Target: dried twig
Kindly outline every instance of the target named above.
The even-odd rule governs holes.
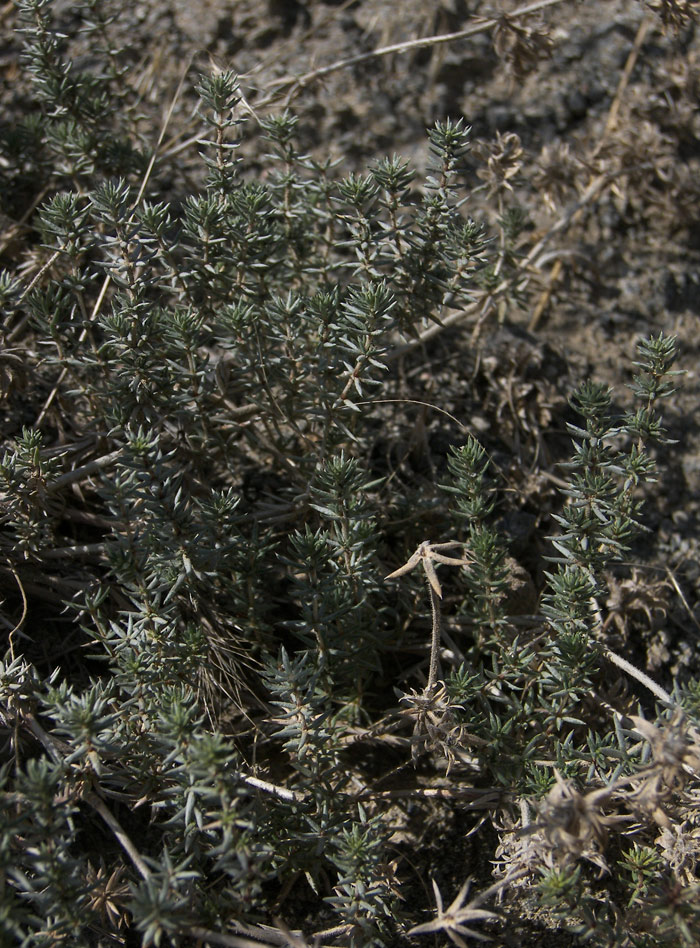
[[[311,82],[324,77],[334,72],[380,57],[396,53],[400,54],[411,50],[422,49],[453,42],[471,37],[490,30],[498,25],[499,19],[494,17],[482,20],[458,32],[423,37],[387,46],[340,60],[298,76],[286,76],[269,83],[270,88],[284,89],[291,87],[292,92],[307,85]],[[537,2],[520,7],[508,15],[510,20],[517,19],[562,2],[562,0],[537,0]],[[261,104],[266,105],[272,100],[271,96]]]

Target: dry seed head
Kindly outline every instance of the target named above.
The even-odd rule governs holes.
[[[412,755],[414,762],[424,750],[437,751],[447,760],[449,772],[456,758],[455,750],[461,745],[464,727],[457,722],[454,712],[462,706],[450,703],[444,682],[440,683],[430,691],[417,692],[413,691],[399,699],[408,705],[401,713],[415,721],[412,739]]]
[[[519,174],[523,161],[523,150],[519,136],[513,132],[502,134],[498,131],[495,140],[480,146],[475,146],[474,151],[485,163],[485,167],[478,169],[477,174],[486,184],[489,196],[513,190],[511,181]]]
[[[615,786],[608,786],[583,794],[555,771],[557,781],[539,806],[539,817],[535,828],[540,831],[554,856],[566,862],[584,858],[600,867],[605,872],[608,868],[602,853],[607,843],[609,828],[630,818],[616,814],[606,814],[602,807],[611,797]]]
[[[697,868],[700,863],[700,826],[693,826],[689,821],[685,821],[680,824],[676,824],[662,828],[655,842],[662,854],[665,862],[675,875],[684,880],[689,885],[698,883]]]
[[[654,764],[660,772],[661,782],[668,792],[682,788],[691,775],[697,776],[700,772],[700,734],[697,729],[689,725],[682,711],[676,710],[670,720],[659,724],[654,724],[638,716],[630,716],[638,733],[649,743]]]
[[[581,160],[573,153],[568,142],[556,142],[551,144],[547,144],[543,147],[537,160],[537,165],[533,177],[533,184],[543,198],[546,205],[553,212],[564,205],[570,200],[578,178],[585,166]]]
[[[698,9],[697,0],[646,0],[647,4],[661,19],[664,28],[670,27],[677,32],[687,27],[697,19]]]
[[[660,724],[654,724],[638,716],[630,716],[636,730],[650,746],[653,763],[644,771],[640,772],[633,789],[626,797],[627,803],[662,827],[671,830],[672,824],[662,805],[670,801],[674,793],[684,788],[690,776],[697,775],[700,770],[700,735],[696,729],[688,725],[683,712],[677,710],[669,720]]]
[[[493,44],[497,55],[505,63],[515,78],[521,79],[535,69],[540,61],[550,56],[554,44],[545,25],[526,26],[521,22],[517,22],[506,14],[501,14],[493,31]]]
[[[623,637],[627,636],[628,626],[633,616],[644,615],[650,629],[658,627],[659,622],[665,618],[668,608],[668,593],[670,586],[669,580],[651,581],[638,569],[632,569],[630,578],[620,580],[611,573],[605,574],[609,592],[606,604],[609,611],[606,626],[613,623]]]

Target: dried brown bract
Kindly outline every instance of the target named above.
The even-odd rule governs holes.
[[[515,78],[520,79],[527,75],[535,69],[541,60],[550,57],[553,43],[544,25],[528,26],[518,22],[505,13],[499,17],[493,33],[493,42],[496,53],[511,71]]]
[[[542,832],[544,839],[555,858],[565,863],[584,858],[596,865],[603,871],[609,870],[603,854],[606,845],[610,828],[628,820],[627,816],[604,812],[604,806],[612,797],[614,786],[607,786],[583,794],[556,772],[557,782],[540,804],[538,819],[535,828]]]
[[[504,192],[513,190],[512,181],[520,172],[523,161],[523,151],[519,136],[512,131],[505,134],[498,133],[495,140],[474,148],[474,152],[484,161],[485,165],[477,171],[478,176],[485,182],[489,196],[498,195]]]
[[[687,27],[697,19],[698,7],[696,0],[647,0],[647,4],[660,18],[665,29],[669,27],[677,32]]]
[[[585,167],[580,158],[573,153],[568,142],[557,141],[543,147],[537,160],[536,168],[533,177],[533,184],[539,192],[548,208],[553,212],[567,203],[576,189],[577,178]]]

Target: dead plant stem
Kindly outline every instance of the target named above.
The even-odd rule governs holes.
[[[424,37],[387,46],[340,60],[298,76],[285,76],[271,83],[269,87],[281,89],[291,86],[290,95],[296,89],[305,86],[310,82],[324,77],[334,72],[386,55],[403,53],[411,50],[427,48],[464,39],[490,30],[498,24],[500,18],[492,17],[473,24],[461,31]],[[520,7],[508,15],[510,20],[517,19],[562,2],[564,0],[537,0],[537,2]]]
[[[438,660],[441,637],[441,615],[439,598],[431,583],[427,582],[430,596],[432,619],[431,650],[429,673],[426,688],[426,693],[431,694],[435,687],[437,679],[438,664]]]

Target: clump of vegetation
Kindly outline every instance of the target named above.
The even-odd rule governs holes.
[[[498,197],[500,215],[492,228],[472,215],[463,173],[472,138],[464,120],[437,122],[429,132],[430,167],[424,176],[396,154],[357,174],[301,154],[291,111],[248,122],[237,76],[220,70],[198,80],[201,166],[179,184],[177,163],[148,138],[149,123],[112,40],[109,6],[85,0],[79,9],[95,55],[89,69],[71,57],[48,0],[19,0],[26,89],[23,118],[0,129],[3,213],[23,221],[22,250],[0,274],[5,451],[0,458],[2,581],[7,646],[0,668],[3,824],[0,828],[1,941],[31,947],[65,945],[400,945],[440,932],[458,945],[528,924],[600,946],[698,944],[700,692],[692,680],[664,689],[613,648],[624,607],[611,605],[612,572],[645,528],[645,499],[657,474],[657,453],[670,445],[661,410],[675,389],[677,341],[661,332],[638,341],[633,372],[634,407],[619,411],[609,388],[588,378],[573,388],[565,414],[570,456],[557,470],[560,497],[531,542],[537,561],[529,574],[516,562],[503,520],[513,501],[507,477],[482,443],[455,418],[438,468],[399,396],[397,365],[421,359],[433,333],[468,312],[477,339],[519,298],[519,239],[528,221],[506,200],[520,145],[505,142],[485,160],[483,178]],[[453,813],[480,814],[471,830],[486,851],[487,876],[460,865],[453,902],[437,877],[423,820],[433,819],[443,855],[458,843],[449,822]],[[241,156],[242,136],[259,141],[265,172],[257,174]],[[407,851],[420,878],[434,888],[434,910],[407,869]]]

